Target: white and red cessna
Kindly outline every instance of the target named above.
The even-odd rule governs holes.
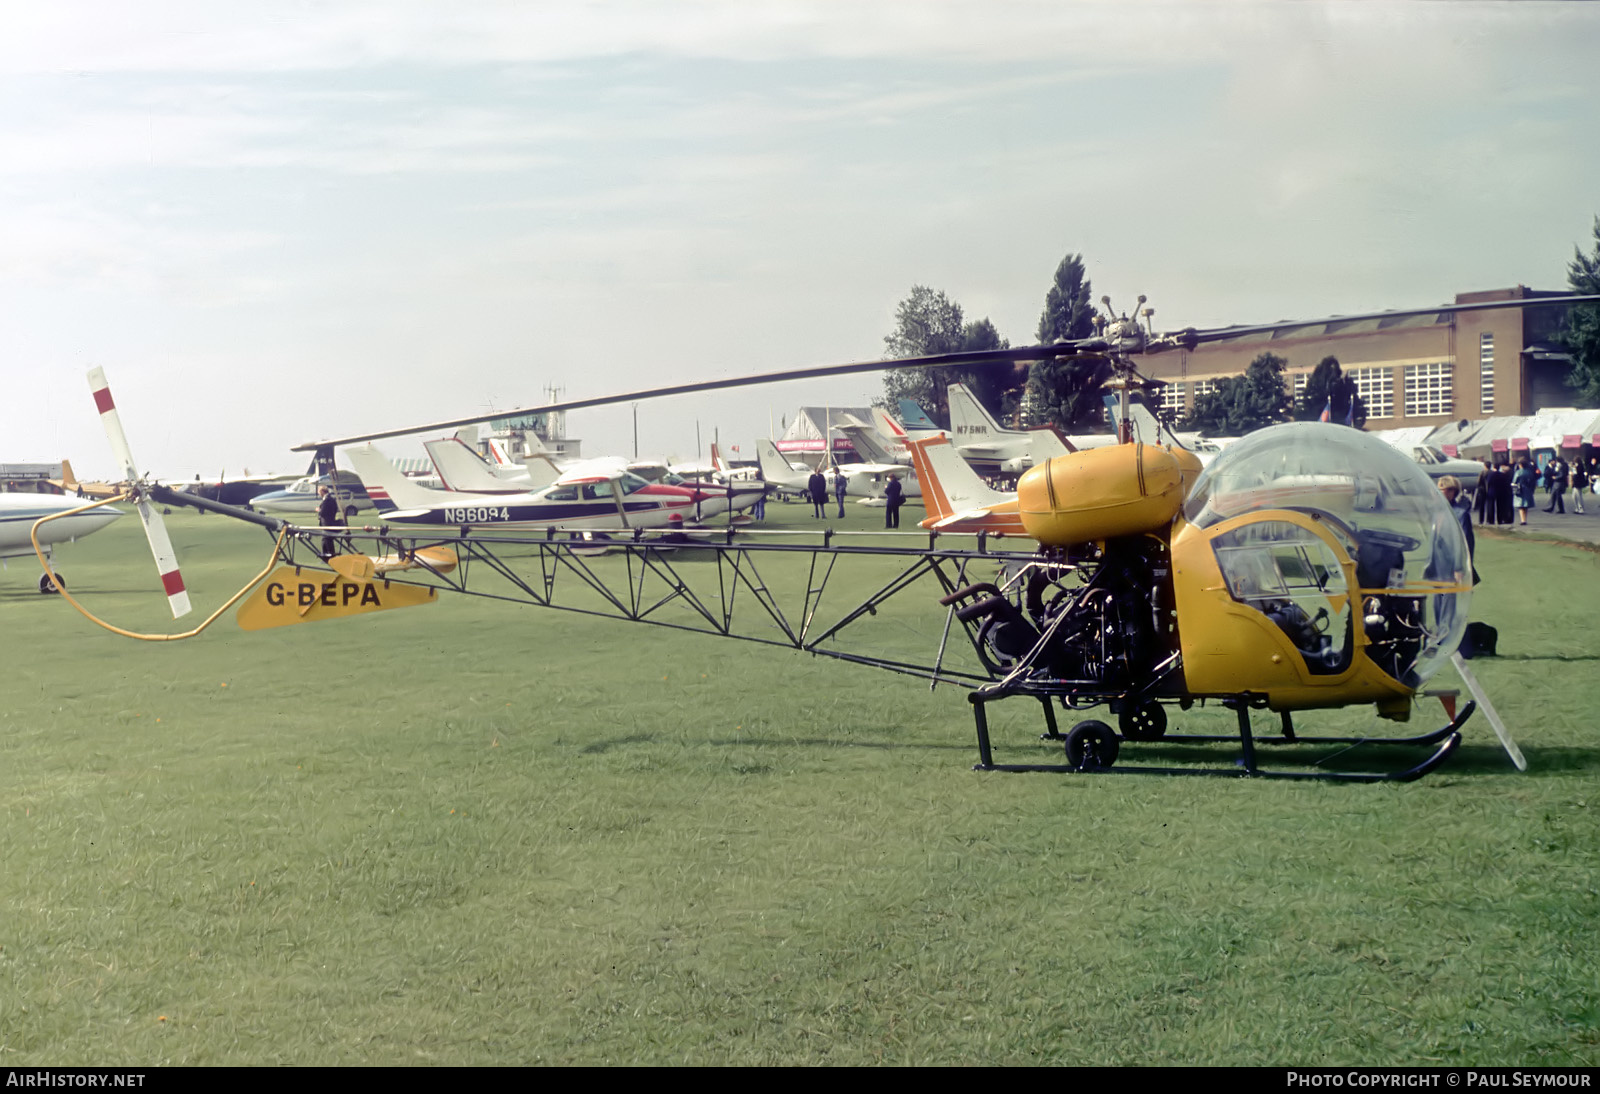
[[[550,485],[527,493],[474,493],[434,491],[418,485],[407,479],[371,444],[342,449],[386,523],[452,529],[464,526],[520,531],[552,529],[577,530],[659,529],[694,519],[696,502],[706,500],[695,491],[662,484],[651,484],[625,470],[620,461],[588,461],[565,471]]]

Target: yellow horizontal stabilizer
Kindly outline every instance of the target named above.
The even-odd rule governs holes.
[[[459,558],[455,550],[448,546],[432,546],[420,549],[410,554],[380,556],[370,560],[376,574],[381,575],[391,572],[415,569],[426,569],[438,573],[448,573],[458,565]],[[333,565],[338,568],[338,557],[333,560]]]
[[[359,559],[356,564],[341,567],[355,572],[333,574],[290,566],[280,567],[241,604],[236,619],[243,630],[257,630],[315,621],[345,617],[435,602],[438,590],[357,576],[362,569],[370,571],[371,561],[357,556],[341,556]]]

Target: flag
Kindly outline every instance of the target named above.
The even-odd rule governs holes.
[[[1353,420],[1355,399],[1353,396],[1348,403],[1347,410],[1344,421],[1345,425],[1351,427],[1355,426]]]
[[[1331,394],[1328,398],[1324,408],[1319,417],[1319,421],[1325,423],[1330,422],[1332,418],[1331,401]]]

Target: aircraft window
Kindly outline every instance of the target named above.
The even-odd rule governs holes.
[[[578,489],[574,486],[563,486],[552,489],[545,494],[545,501],[578,501]]]
[[[1288,636],[1313,674],[1332,674],[1348,669],[1353,648],[1351,600],[1337,554],[1321,539],[1308,530],[1287,522],[1261,521],[1218,535],[1212,543],[1231,596],[1263,613]]]
[[[611,482],[600,482],[602,483],[584,484],[582,488],[584,500],[600,500],[612,498],[615,494]]]
[[[650,485],[648,481],[634,474],[625,472],[617,481],[624,495],[631,494]]]

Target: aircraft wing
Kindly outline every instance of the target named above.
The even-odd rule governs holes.
[[[559,484],[593,483],[618,479],[626,472],[626,461],[618,457],[602,457],[585,461],[567,469],[555,481]]]
[[[528,475],[529,489],[533,493],[555,484],[562,472],[545,454],[534,454],[523,458],[522,465]]]

